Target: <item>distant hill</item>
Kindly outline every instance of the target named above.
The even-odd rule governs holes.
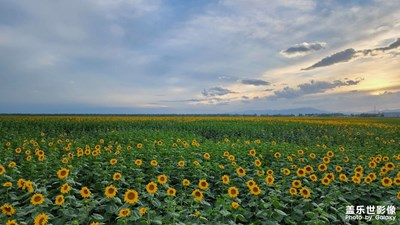
[[[286,115],[313,114],[318,114],[331,113],[326,111],[325,111],[309,107],[304,107],[300,108],[287,109],[273,110],[248,110],[237,114],[243,114],[247,115],[248,114],[267,115]]]

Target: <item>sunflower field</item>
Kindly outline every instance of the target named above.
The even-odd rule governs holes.
[[[0,116],[0,224],[12,225],[21,224],[61,224],[92,225],[103,224],[400,224],[400,124],[399,119],[387,119],[284,117],[232,117],[124,116]]]

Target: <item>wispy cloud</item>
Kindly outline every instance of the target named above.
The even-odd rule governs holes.
[[[332,82],[322,81],[317,81],[311,80],[311,82],[307,83],[303,83],[298,85],[297,88],[291,88],[287,86],[287,87],[283,88],[283,90],[276,91],[275,90],[274,95],[268,97],[268,99],[274,100],[275,99],[283,98],[290,99],[295,98],[306,95],[311,94],[319,93],[323,93],[328,90],[343,86],[351,86],[356,85],[362,81],[362,79],[357,79],[359,80],[345,80],[347,81],[336,80]]]
[[[256,79],[245,79],[241,80],[242,85],[243,84],[250,85],[259,86],[263,86],[270,85],[270,82],[262,80]]]
[[[311,53],[315,51],[318,51],[325,48],[326,44],[325,42],[317,42],[311,43],[303,42],[303,43],[295,45],[286,49],[281,51],[280,53],[285,56],[288,57],[292,57],[303,56]]]
[[[375,56],[381,53],[398,48],[400,45],[400,38],[397,39],[397,40],[388,46],[379,48],[371,49],[357,50],[357,51],[352,48],[350,48],[340,52],[338,52],[330,56],[324,58],[320,61],[316,63],[309,67],[302,69],[303,70],[311,70],[320,67],[324,67],[339,63],[346,62],[350,61],[350,60],[362,57],[369,56]]]
[[[235,93],[235,92],[228,89],[227,89],[220,87],[214,87],[212,88],[205,89],[202,91],[202,95],[206,97],[210,97],[221,96],[233,93]]]

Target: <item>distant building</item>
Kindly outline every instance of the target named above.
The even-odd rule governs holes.
[[[389,117],[394,118],[392,117],[399,118],[400,116],[400,112],[383,112],[383,116],[385,117]]]

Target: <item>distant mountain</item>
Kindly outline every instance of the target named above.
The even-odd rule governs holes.
[[[304,107],[300,108],[287,109],[273,110],[248,110],[237,114],[247,114],[268,115],[290,115],[309,114],[316,114],[331,113],[326,111],[325,111],[309,107]]]

